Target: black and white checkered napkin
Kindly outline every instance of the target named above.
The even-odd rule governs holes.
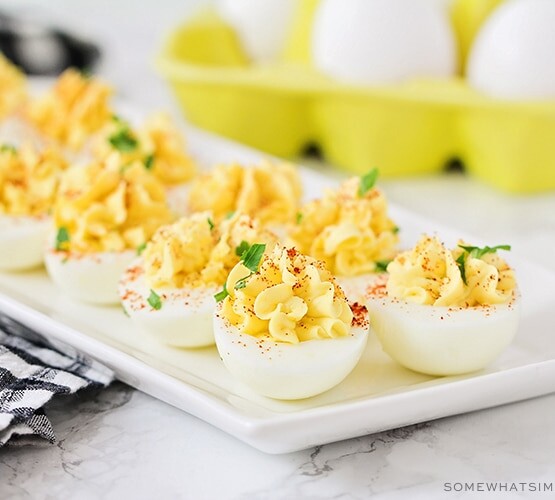
[[[105,387],[113,380],[113,372],[95,361],[85,357],[66,345],[46,340],[33,331],[3,315],[0,315],[0,447],[11,440],[15,443],[29,443],[40,438],[55,442],[54,431],[43,409],[44,405],[56,394],[71,394],[81,389]]]

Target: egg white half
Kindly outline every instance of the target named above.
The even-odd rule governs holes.
[[[0,269],[4,270],[15,271],[31,269],[40,266],[43,262],[44,249],[50,227],[51,221],[49,217],[38,217],[18,216],[0,215]]]
[[[154,309],[148,302],[151,290],[144,278],[144,272],[142,266],[142,259],[137,259],[126,270],[119,284],[119,294],[123,307],[133,321],[145,332],[151,335],[161,342],[176,347],[194,348],[214,345],[213,318],[215,302],[214,295],[218,290],[214,287],[201,287],[177,289],[166,288],[154,290],[161,300],[161,309]]]
[[[376,334],[385,352],[400,364],[415,371],[436,376],[459,375],[483,369],[495,360],[512,341],[518,329],[520,302],[517,298],[506,304],[477,308],[439,307],[407,303],[398,299],[386,297],[370,297],[366,303],[370,314],[371,328]]]
[[[45,255],[45,262],[48,273],[53,282],[68,295],[76,300],[88,303],[106,305],[119,303],[118,282],[125,269],[136,256],[136,251],[128,250],[121,252],[109,252],[82,254],[71,252],[62,252],[52,249],[48,249]]]
[[[343,381],[357,364],[367,343],[368,335],[368,328],[353,328],[350,336],[329,339],[305,341],[298,344],[277,343],[269,340],[262,340],[250,335],[240,333],[237,328],[231,325],[218,314],[219,306],[214,317],[214,332],[217,348],[225,365],[232,375],[257,393],[275,399],[293,400],[307,398],[325,392]]]

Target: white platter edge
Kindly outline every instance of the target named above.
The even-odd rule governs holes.
[[[228,433],[265,453],[276,454],[292,452],[328,443],[449,416],[497,406],[546,394],[555,391],[555,360],[544,361],[499,372],[490,373],[399,393],[355,401],[262,419],[250,417],[231,407],[225,408],[213,397],[153,368],[129,355],[102,343],[31,308],[4,294],[0,294],[0,308],[4,313],[33,330],[69,345],[104,364],[114,371],[117,378],[133,387],[197,417]],[[537,382],[530,387],[531,378]]]

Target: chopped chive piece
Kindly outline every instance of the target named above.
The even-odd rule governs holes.
[[[58,252],[59,251],[67,250],[67,245],[70,241],[70,237],[69,232],[67,228],[62,226],[58,229],[56,237],[56,243],[55,248]]]
[[[394,226],[392,230],[393,234],[398,234],[400,230],[401,229],[397,226]]]
[[[224,300],[229,294],[227,290],[225,283],[224,285],[223,290],[214,295],[214,298],[216,301],[218,303]]]
[[[159,311],[162,307],[162,302],[160,297],[155,291],[151,289],[150,291],[150,295],[147,300],[148,304],[154,309]]]
[[[108,140],[111,145],[116,149],[121,152],[131,152],[135,150],[138,146],[138,142],[129,129],[124,127],[117,132],[110,136]]]
[[[148,154],[144,159],[144,165],[147,170],[151,170],[153,168],[154,164],[154,154]]]
[[[370,191],[374,186],[377,180],[379,172],[377,168],[374,168],[366,174],[360,178],[358,193],[359,197],[364,197],[368,191]]]
[[[208,219],[207,217],[207,222],[209,227],[211,231],[214,229],[215,225],[212,219],[209,217]]]
[[[242,258],[244,254],[248,251],[250,247],[249,243],[244,240],[242,241],[241,241],[240,245],[236,247],[235,251],[236,255]]]
[[[137,247],[137,255],[141,255],[145,249],[148,243],[144,242],[142,244]]]
[[[248,269],[253,272],[257,272],[258,268],[266,247],[266,244],[261,244],[255,243],[241,256],[244,266]]]
[[[296,215],[296,224],[300,224],[302,221],[304,216],[303,215],[301,212],[297,212]]]
[[[375,264],[375,270],[378,272],[386,272],[388,266],[391,261],[392,260],[385,260],[383,261],[376,261]]]

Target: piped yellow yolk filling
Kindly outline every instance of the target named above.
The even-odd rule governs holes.
[[[230,271],[240,260],[239,250],[242,243],[264,242],[271,248],[276,242],[276,236],[261,228],[257,221],[244,214],[235,214],[230,218],[215,224],[211,212],[201,212],[183,218],[171,225],[160,228],[147,245],[143,254],[146,281],[152,288],[175,288],[207,286],[214,287],[221,287]]]
[[[173,217],[168,207],[164,188],[158,180],[147,172],[142,164],[136,163],[124,167],[109,162],[91,164],[85,167],[78,166],[70,168],[62,177],[54,212],[56,228],[65,228],[69,235],[69,241],[64,245],[64,249],[83,253],[117,251],[137,248],[145,243],[159,227],[170,222]]]
[[[104,159],[117,151],[121,156],[121,163],[124,164],[136,161],[142,162],[148,170],[164,184],[170,186],[184,183],[193,178],[196,173],[196,165],[187,152],[186,144],[183,136],[167,116],[163,114],[158,114],[149,118],[142,127],[136,130],[132,130],[129,124],[116,117],[105,127],[94,145],[94,153],[97,158]]]
[[[233,268],[226,282],[226,288],[229,294],[224,300],[220,314],[242,333],[275,341],[296,344],[303,341],[341,337],[350,334],[353,314],[342,291],[330,273],[321,262],[301,254],[296,250],[276,246],[273,251],[265,254],[257,272],[251,275],[251,271],[240,262]]]
[[[341,185],[338,191],[328,191],[324,197],[310,202],[299,211],[297,223],[290,229],[290,236],[295,246],[302,252],[324,262],[329,270],[337,276],[354,276],[375,271],[377,262],[391,259],[394,255],[398,239],[396,226],[388,216],[386,198],[380,190],[373,188],[360,197],[358,193],[360,178],[352,178]]]
[[[29,146],[24,146],[18,149],[3,144],[0,148],[0,213],[17,216],[39,216],[48,214],[52,208],[58,187],[60,175],[67,168],[67,163],[60,153],[54,149],[48,149],[42,152],[38,152]]]
[[[459,247],[453,250],[447,249],[438,238],[424,235],[412,250],[400,254],[388,265],[389,276],[386,287],[388,296],[419,304],[453,307],[471,307],[492,305],[506,303],[513,297],[516,288],[515,273],[497,253],[489,253],[479,258],[466,255],[464,261],[464,278],[457,260],[465,250]]]
[[[27,112],[28,118],[44,136],[51,138],[63,145],[75,150],[81,148],[90,136],[100,130],[110,120],[113,113],[108,102],[113,90],[107,85],[95,78],[89,78],[70,68],[61,75],[52,89],[44,96],[30,103]]]
[[[0,53],[0,119],[4,118],[14,111],[26,98],[25,77],[23,73]]]
[[[271,223],[286,223],[293,220],[297,211],[301,194],[301,182],[296,168],[289,164],[279,164],[264,163],[248,168],[235,164],[218,166],[210,172],[200,176],[193,182],[189,196],[189,204],[192,211],[211,210],[216,218],[224,217],[231,212],[236,211],[247,214],[260,220],[263,225]]]

